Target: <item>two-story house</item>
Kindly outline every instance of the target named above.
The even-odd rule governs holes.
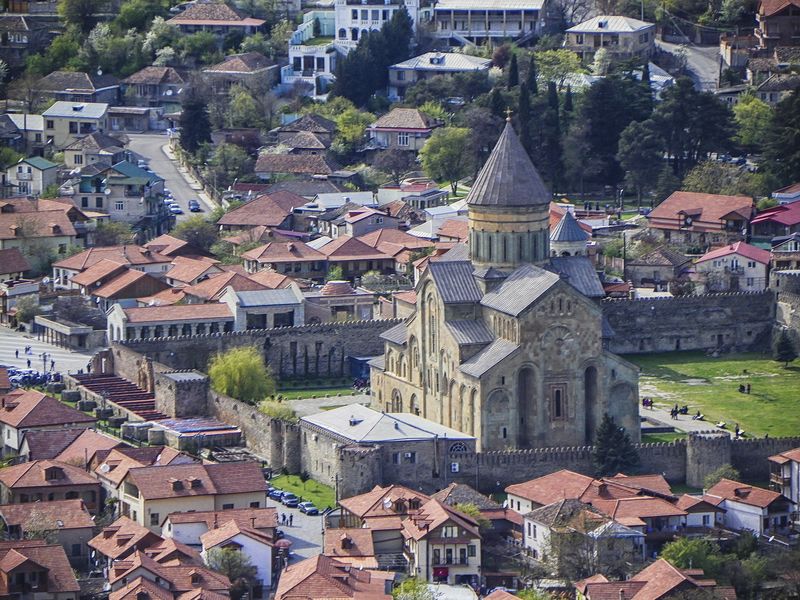
[[[398,149],[419,152],[432,133],[441,123],[429,117],[417,109],[411,108],[394,108],[388,113],[378,119],[370,125],[367,131],[369,138],[368,148],[379,150],[386,149]]]
[[[780,492],[764,489],[727,479],[723,479],[715,485],[707,490],[703,499],[725,510],[722,521],[725,527],[734,530],[747,530],[758,536],[784,535],[788,533],[790,526],[791,501]]]
[[[70,169],[81,169],[88,165],[103,163],[107,165],[113,165],[125,160],[124,142],[114,137],[99,132],[95,132],[77,140],[64,149],[64,164]]]
[[[100,483],[83,469],[68,464],[47,460],[39,460],[6,467],[0,470],[0,498],[3,504],[35,502],[68,499],[81,499],[91,514],[97,514],[102,508],[100,504]]]
[[[305,279],[321,279],[325,277],[326,271],[326,256],[303,242],[296,242],[272,242],[245,252],[242,256],[245,262],[245,269],[250,273],[256,273],[264,269]]]
[[[11,540],[0,542],[0,584],[4,590],[3,597],[21,600],[77,600],[80,595],[80,588],[63,547],[57,544],[49,544],[43,540]]]
[[[202,546],[201,538],[206,533],[232,521],[242,527],[249,527],[257,531],[265,537],[275,539],[278,523],[278,516],[277,509],[273,507],[262,507],[260,508],[232,509],[217,511],[202,511],[175,513],[168,515],[162,526],[162,534],[167,538],[171,538],[179,543],[198,548]]]
[[[181,94],[187,86],[187,82],[181,74],[173,67],[147,66],[121,81],[121,87],[126,103],[137,106],[156,107],[176,107],[180,105]]]
[[[397,229],[399,222],[395,217],[390,216],[382,211],[367,207],[363,207],[358,209],[348,211],[331,222],[333,238],[335,239],[344,235],[352,237],[359,237],[378,230],[385,229]]]
[[[115,561],[124,560],[136,551],[144,550],[163,541],[159,535],[136,523],[127,517],[121,516],[111,524],[105,527],[95,536],[86,543],[95,553],[94,563],[101,568],[111,567]]]
[[[409,565],[409,575],[423,578],[428,581],[453,584],[457,585],[462,584],[477,586],[480,579],[481,551],[481,536],[477,522],[471,517],[444,504],[438,500],[432,499],[423,504],[418,511],[403,522],[403,536],[406,541],[405,549]]]
[[[502,40],[511,39],[521,44],[544,33],[547,28],[547,14],[548,8],[546,0],[526,0],[522,2],[511,0],[492,0],[488,1],[462,0],[442,0],[436,2],[433,11],[433,20],[437,37],[450,38],[459,41],[464,38],[475,44],[490,43],[498,43]]]
[[[9,166],[6,170],[6,184],[10,189],[12,195],[37,196],[41,195],[48,187],[57,183],[58,165],[41,157],[35,156],[22,159],[14,165]]]
[[[53,279],[56,287],[67,289],[79,289],[79,285],[72,282],[72,278],[103,261],[108,260],[114,263],[125,265],[133,269],[156,275],[163,275],[170,268],[173,258],[158,253],[136,245],[121,245],[117,246],[94,247],[69,257],[53,263]],[[99,273],[104,271],[105,265]]]
[[[485,74],[487,78],[491,64],[491,60],[458,52],[429,52],[389,66],[389,85],[388,94],[390,99],[402,99],[407,88],[419,82],[435,77],[444,77],[459,73],[472,73],[479,72]]]
[[[756,26],[754,33],[760,48],[772,50],[779,46],[783,47],[800,45],[800,2],[796,0],[759,0],[756,14]]]
[[[73,103],[103,103],[111,105],[116,104],[119,99],[119,83],[116,77],[110,75],[71,71],[54,71],[40,79],[35,85],[35,89],[42,99],[53,99]]]
[[[56,150],[62,150],[83,136],[96,132],[102,133],[107,130],[107,120],[108,104],[100,103],[57,101],[41,114],[44,120],[44,134],[47,142]]]
[[[221,46],[224,37],[229,33],[239,32],[245,36],[252,35],[261,29],[266,22],[262,19],[244,16],[241,12],[220,1],[194,3],[167,21],[171,25],[176,26],[183,34],[190,34],[203,31],[212,33],[217,37]]]
[[[770,488],[788,498],[793,506],[793,520],[798,522],[798,510],[800,510],[800,448],[797,448],[769,457],[770,467]]]
[[[65,427],[90,427],[95,423],[96,419],[61,402],[54,398],[36,390],[17,389],[0,398],[0,435],[2,439],[2,456],[19,454],[25,432],[55,429],[61,429]]]
[[[564,43],[564,47],[577,53],[584,62],[591,62],[594,58],[595,53],[602,48],[615,60],[626,60],[637,59],[641,61],[647,61],[655,51],[655,24],[624,16],[616,16],[600,15],[567,29]]]
[[[219,510],[239,508],[258,508],[266,506],[266,489],[260,465],[255,462],[218,464],[185,464],[134,468],[130,469],[122,483],[121,503],[123,515],[159,534],[166,515],[177,512]],[[162,309],[174,307],[158,307]],[[195,306],[186,308],[200,308]]]
[[[695,262],[696,281],[708,292],[731,291],[760,291],[768,288],[768,272],[771,256],[769,251],[751,245],[744,242],[738,242],[708,251]]]
[[[22,14],[10,15],[6,13],[6,16],[0,17],[0,57],[13,69],[24,68],[27,55],[37,53],[43,49],[52,35],[50,26],[37,19],[31,19]],[[8,12],[15,12],[11,8]]]
[[[273,600],[290,600],[298,598],[313,598],[317,600],[339,600],[343,598],[368,598],[372,600],[392,600],[392,583],[395,577],[394,573],[375,570],[353,568],[348,564],[331,557],[320,554],[288,566],[282,572]]]
[[[232,86],[239,85],[250,87],[254,89],[258,86],[267,86],[262,89],[269,89],[277,83],[279,76],[279,68],[277,63],[258,52],[248,52],[246,53],[228,55],[222,62],[210,66],[203,69],[203,76],[209,82],[214,93],[223,95],[227,95]]]

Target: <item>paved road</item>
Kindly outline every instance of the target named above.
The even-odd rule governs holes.
[[[43,369],[42,353],[48,353],[47,369],[50,367],[49,360],[55,360],[55,370],[64,373],[68,371],[74,372],[80,369],[84,369],[91,358],[91,353],[80,353],[57,347],[4,327],[0,327],[0,365],[27,368],[27,359],[31,359],[31,368],[39,370]],[[26,356],[24,352],[24,346],[32,346],[32,353]],[[15,350],[19,350],[19,359],[15,354]]]
[[[285,538],[292,541],[291,551],[293,555],[292,563],[296,563],[303,559],[315,556],[321,552],[323,537],[323,516],[308,516],[302,513],[297,509],[289,509],[272,499],[268,499],[267,507],[277,506],[279,517],[279,528],[284,532]],[[292,526],[280,525],[280,513],[293,516]]]
[[[161,134],[129,134],[129,148],[149,160],[149,167],[157,174],[165,180],[165,187],[171,191],[175,199],[184,211],[184,215],[177,215],[178,220],[184,220],[193,214],[188,211],[188,200],[197,199],[206,213],[215,207],[203,192],[201,187],[177,162],[170,159],[165,150],[168,144],[168,136]]]
[[[675,54],[681,48],[685,49],[687,56],[687,67],[697,89],[704,91],[712,91],[716,89],[719,75],[719,48],[715,46],[702,46],[682,45],[656,40],[657,45],[661,50]]]

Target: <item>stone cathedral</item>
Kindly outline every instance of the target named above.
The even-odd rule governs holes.
[[[640,438],[638,407],[638,368],[603,347],[608,330],[595,297],[599,282],[590,261],[584,256],[550,257],[549,205],[552,198],[509,122],[468,195],[469,243],[432,260],[416,286],[416,313],[383,334],[385,353],[371,362],[372,407],[389,412],[411,412],[476,437],[479,451],[591,444],[604,413],[609,413],[637,442]]]

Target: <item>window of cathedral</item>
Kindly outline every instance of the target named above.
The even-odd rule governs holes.
[[[467,452],[467,448],[465,444],[461,442],[456,442],[450,446],[449,452],[452,453],[460,453]]]
[[[550,384],[550,417],[551,421],[560,421],[568,419],[568,409],[566,391],[566,384]]]

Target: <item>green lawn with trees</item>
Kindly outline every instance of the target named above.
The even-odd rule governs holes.
[[[640,384],[640,396],[652,397],[657,406],[670,407],[676,404],[689,406],[690,414],[700,410],[708,422],[725,421],[731,430],[737,422],[747,436],[793,436],[800,430],[800,414],[796,409],[797,398],[800,393],[800,367],[791,365],[787,367],[770,356],[752,353],[726,355],[718,358],[709,357],[700,352],[631,355],[628,359],[641,367]],[[738,392],[741,384],[751,384],[751,394]]]
[[[271,486],[286,491],[292,492],[304,501],[310,501],[318,508],[322,511],[329,507],[335,507],[335,489],[311,479],[305,479],[299,475],[281,475],[272,478],[269,482]]]

